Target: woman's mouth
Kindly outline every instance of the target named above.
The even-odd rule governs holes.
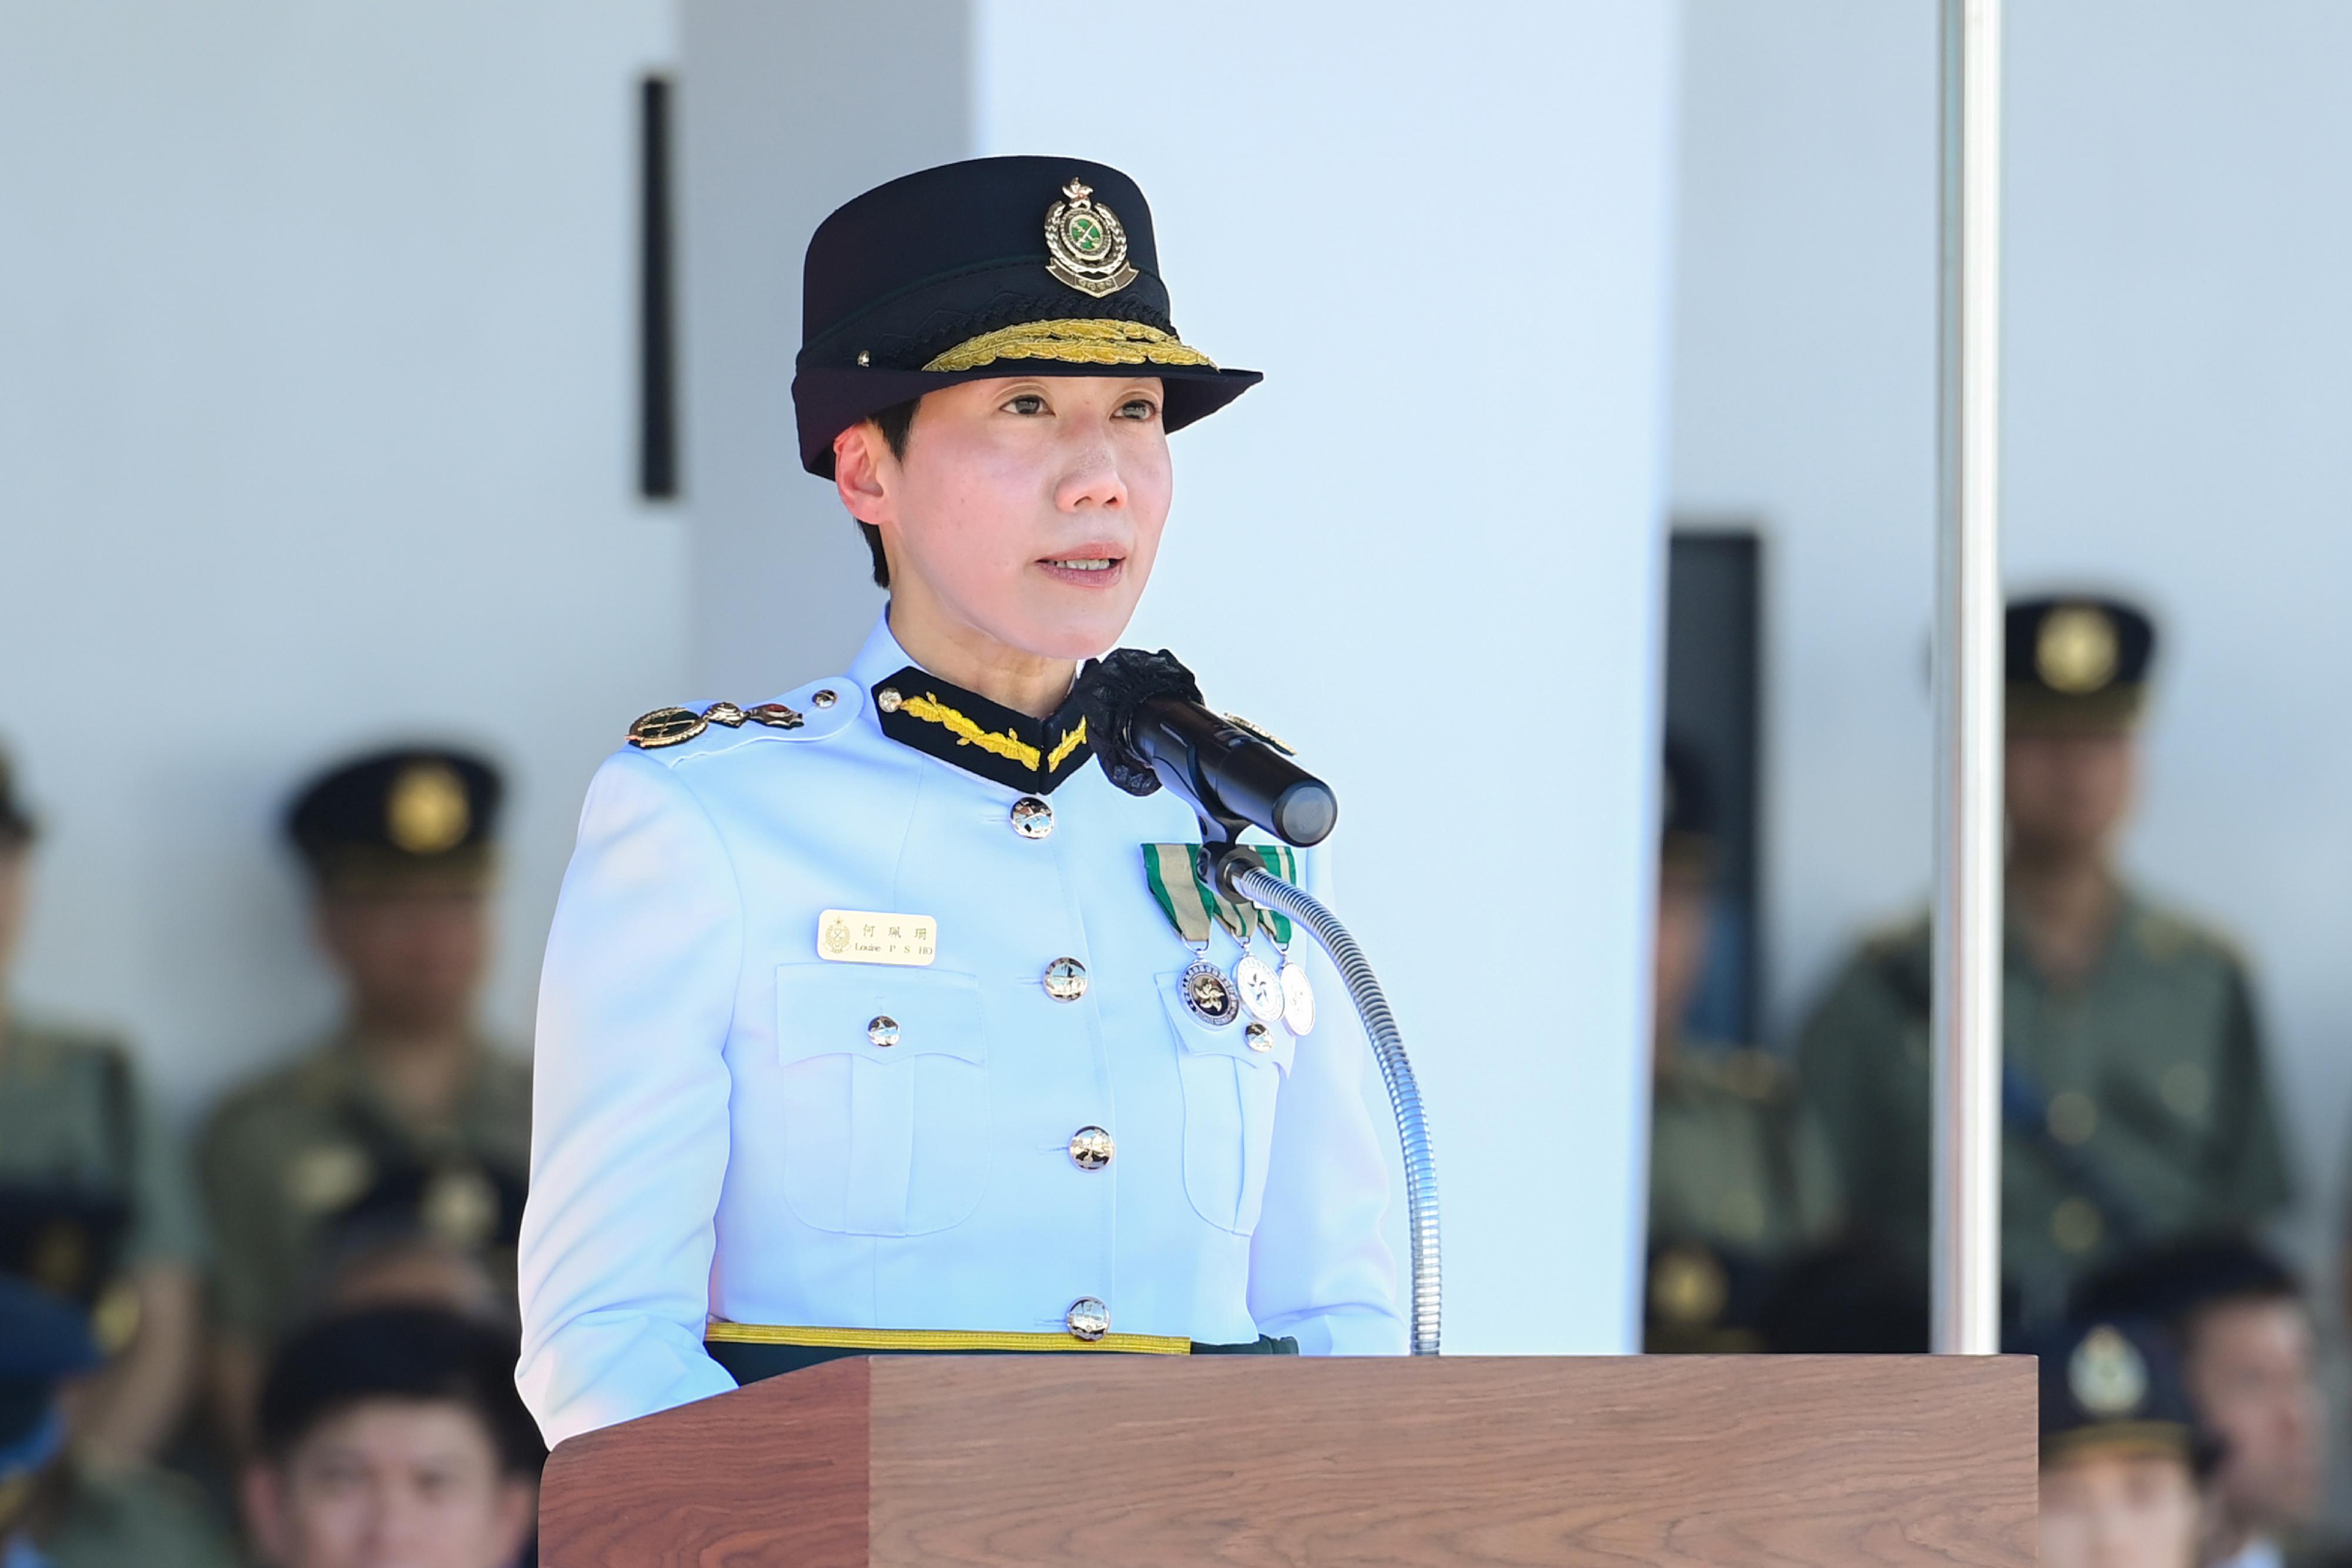
[[[1067,556],[1040,559],[1037,564],[1055,580],[1088,588],[1108,588],[1123,580],[1125,558],[1120,555],[1087,549]]]

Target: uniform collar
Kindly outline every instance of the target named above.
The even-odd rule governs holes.
[[[1055,713],[1041,720],[1017,712],[925,672],[908,656],[890,631],[886,610],[852,666],[852,674],[872,697],[880,728],[888,738],[990,781],[1026,793],[1044,796],[1083,769],[1094,751],[1075,691]]]

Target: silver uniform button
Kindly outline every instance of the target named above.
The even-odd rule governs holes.
[[[1114,1140],[1108,1131],[1098,1126],[1090,1125],[1080,1129],[1071,1136],[1068,1145],[1069,1156],[1084,1171],[1097,1171],[1111,1163],[1115,1149]]]
[[[1010,813],[1011,825],[1024,838],[1033,840],[1044,839],[1053,831],[1054,815],[1050,803],[1035,796],[1024,796],[1012,806]]]
[[[1110,1316],[1107,1305],[1097,1298],[1086,1297],[1076,1301],[1066,1312],[1065,1321],[1069,1333],[1076,1338],[1086,1341],[1098,1341],[1109,1331]]]
[[[1047,994],[1057,1001],[1074,1001],[1083,997],[1088,988],[1085,966],[1075,958],[1062,957],[1052,962],[1044,973],[1043,983]]]
[[[878,1015],[869,1021],[867,1034],[870,1043],[878,1048],[890,1048],[899,1044],[900,1028],[897,1021],[887,1015]]]
[[[894,688],[886,687],[876,695],[877,707],[885,714],[897,713],[902,705],[901,695]]]
[[[836,704],[837,699],[835,692],[828,688],[816,691],[810,699],[813,706],[821,709],[829,708]]]
[[[1245,1037],[1248,1049],[1257,1052],[1270,1052],[1273,1047],[1268,1026],[1260,1022],[1253,1021],[1245,1027]]]

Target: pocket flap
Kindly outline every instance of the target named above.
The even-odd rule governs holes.
[[[779,1060],[785,1065],[820,1056],[848,1054],[882,1061],[925,1055],[942,1055],[980,1065],[987,1060],[979,985],[973,977],[955,971],[815,961],[780,966],[776,973]],[[877,1043],[877,1031],[887,1039],[887,1026],[896,1026],[896,1043]]]
[[[1181,1048],[1190,1052],[1224,1056],[1254,1064],[1274,1063],[1286,1079],[1294,1063],[1297,1038],[1280,1022],[1269,1026],[1263,1041],[1268,1050],[1253,1049],[1248,1037],[1249,1016],[1244,1012],[1233,1022],[1221,1027],[1209,1024],[1194,1014],[1182,999],[1180,985],[1181,970],[1158,976],[1155,982]]]

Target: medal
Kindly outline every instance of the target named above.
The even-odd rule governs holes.
[[[1213,1027],[1222,1028],[1232,1024],[1240,1013],[1240,1003],[1229,977],[1205,957],[1200,957],[1183,971],[1177,985],[1184,1005],[1193,1015]]]
[[[1258,1023],[1270,1025],[1282,1019],[1286,1007],[1286,989],[1273,965],[1251,952],[1245,952],[1234,966],[1232,977],[1242,1005]]]
[[[1317,1003],[1313,988],[1304,966],[1286,958],[1279,974],[1279,983],[1283,995],[1283,1019],[1294,1034],[1302,1037],[1311,1033],[1315,1026]]]

